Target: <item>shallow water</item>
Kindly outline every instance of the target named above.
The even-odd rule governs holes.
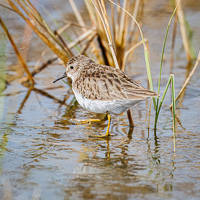
[[[199,68],[193,77],[177,110],[177,115],[183,127],[177,122],[177,137],[175,141],[172,137],[172,118],[169,110],[170,98],[170,92],[167,96],[159,120],[158,129],[155,136],[153,129],[153,111],[151,117],[151,128],[147,130],[148,120],[148,111],[146,107],[147,102],[142,102],[132,109],[136,127],[132,131],[129,127],[126,114],[112,117],[111,132],[113,136],[109,140],[89,138],[90,135],[106,132],[106,122],[89,125],[73,125],[72,118],[80,119],[101,117],[86,111],[76,104],[70,87],[63,83],[51,84],[54,79],[64,72],[64,68],[57,63],[50,66],[36,76],[36,89],[31,91],[21,85],[16,81],[12,82],[3,92],[0,97],[0,182],[0,199],[99,199],[200,199],[200,192],[200,127],[199,123],[200,93],[199,87],[200,83]],[[170,5],[164,1],[147,1],[144,6],[143,29],[145,36],[149,40],[152,72],[156,90],[161,49],[166,26],[171,12]],[[67,2],[61,0],[51,4],[47,1],[43,1],[39,8],[48,21],[53,21],[56,28],[62,20],[63,16],[73,17]],[[180,38],[180,32],[178,28],[176,43],[174,68],[176,92],[178,92],[189,70]],[[200,4],[195,1],[185,1],[185,12],[188,21],[193,31],[193,43],[196,52],[199,48],[200,40],[199,34],[200,28],[199,20],[200,16]],[[143,52],[142,48],[138,48],[126,70],[146,87],[146,77]],[[2,36],[0,31],[1,48],[0,57],[1,72],[8,69],[8,74],[14,74],[12,66],[18,63],[9,43]],[[22,40],[24,23],[12,13],[8,13],[5,9],[0,8],[0,13],[19,45]],[[36,65],[45,46],[33,35],[28,53],[28,65]],[[162,92],[169,76],[171,37],[171,32],[168,41],[162,83]],[[51,95],[62,101],[65,96],[69,97],[63,106],[47,94]],[[50,50],[43,57],[43,61],[51,57]],[[80,3],[80,8],[84,9]]]

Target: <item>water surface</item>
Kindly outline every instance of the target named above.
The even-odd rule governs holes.
[[[57,62],[36,76],[37,89],[29,90],[20,84],[18,80],[13,82],[1,93],[0,100],[0,195],[1,199],[73,199],[196,199],[200,199],[200,127],[199,123],[200,93],[199,87],[200,83],[199,68],[195,73],[177,110],[177,114],[182,126],[177,122],[177,137],[175,142],[172,136],[172,117],[169,109],[170,99],[170,92],[167,96],[159,120],[158,129],[155,135],[153,128],[154,115],[153,111],[150,120],[150,129],[148,129],[148,111],[147,106],[149,102],[143,102],[132,108],[135,126],[133,130],[129,129],[126,113],[112,118],[111,132],[113,136],[109,140],[90,138],[92,134],[105,133],[107,122],[88,125],[73,125],[73,118],[80,119],[101,117],[84,110],[74,102],[74,97],[70,87],[62,82],[52,84],[53,80],[63,73],[64,67]],[[166,27],[172,8],[167,1],[145,1],[144,11],[142,20],[145,37],[149,40],[152,72],[156,90],[160,60],[161,49]],[[66,1],[59,0],[55,2],[43,1],[38,6],[48,22],[52,22],[52,27],[58,27],[63,22],[63,18],[74,18],[69,5]],[[175,62],[173,68],[175,79],[176,92],[178,92],[189,71],[183,48],[179,28],[177,32],[175,55]],[[200,28],[199,20],[200,16],[199,3],[195,1],[185,1],[185,14],[193,32],[193,45],[196,52],[199,48],[200,40],[199,34]],[[16,74],[13,70],[18,61],[9,43],[0,32],[0,63],[2,75],[6,69],[9,75]],[[147,86],[143,49],[138,47],[126,69],[129,74],[142,82],[143,86]],[[23,40],[24,23],[15,15],[0,7],[1,18],[2,16],[19,46]],[[27,61],[30,66],[36,65],[41,58],[41,54],[46,48],[38,38],[33,34],[27,57]],[[169,75],[171,39],[171,32],[170,32],[165,59],[161,91],[166,85]],[[43,62],[52,56],[50,51],[46,49],[47,53],[42,58]],[[62,105],[58,103],[58,99],[62,101],[67,96],[67,101]],[[80,9],[84,10],[83,4],[79,3]],[[56,99],[50,98],[48,94],[55,97]]]

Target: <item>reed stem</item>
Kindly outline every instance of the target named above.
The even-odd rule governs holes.
[[[10,42],[20,62],[22,66],[27,74],[28,78],[30,81],[33,86],[34,84],[34,80],[26,64],[26,63],[20,53],[14,41],[7,28],[5,24],[1,18],[0,16],[0,23],[2,27]]]

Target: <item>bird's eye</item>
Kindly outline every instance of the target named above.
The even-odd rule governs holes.
[[[70,69],[73,69],[75,67],[71,66],[70,65]]]

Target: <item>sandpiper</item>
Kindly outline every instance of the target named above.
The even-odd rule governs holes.
[[[138,83],[129,78],[125,73],[120,70],[110,66],[102,65],[96,63],[91,59],[83,55],[79,55],[71,58],[68,62],[66,67],[66,71],[63,76],[55,80],[54,83],[66,77],[71,78],[72,82],[72,89],[76,98],[78,102],[81,106],[89,111],[96,113],[105,113],[107,117],[108,121],[108,125],[107,129],[106,134],[98,136],[101,137],[106,137],[110,136],[110,131],[109,133],[111,118],[111,114],[120,114],[136,104],[140,101],[145,99],[149,97],[153,97],[158,95],[154,92],[144,88]],[[91,119],[89,121],[99,121],[101,120]]]

